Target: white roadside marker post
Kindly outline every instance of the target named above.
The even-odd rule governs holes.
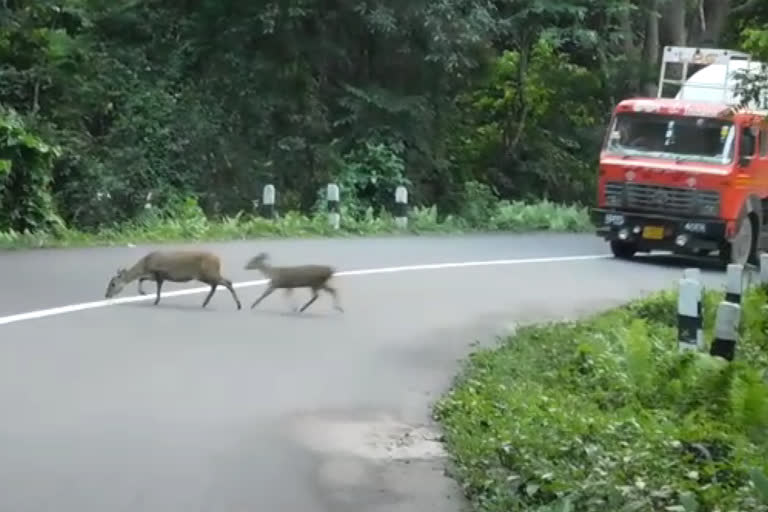
[[[327,186],[327,206],[329,223],[333,229],[338,230],[340,227],[340,193],[338,185],[332,183]]]
[[[408,221],[408,214],[407,210],[408,206],[408,192],[406,186],[398,186],[395,191],[395,218],[396,226],[400,229],[406,229]]]
[[[679,282],[678,299],[678,315],[677,319],[678,329],[678,346],[680,351],[691,350],[701,350],[704,346],[702,312],[702,286],[698,278],[700,269],[686,269],[684,276]]]
[[[275,219],[275,197],[276,193],[274,185],[270,184],[266,184],[263,189],[262,206],[262,215],[266,218],[271,219]]]

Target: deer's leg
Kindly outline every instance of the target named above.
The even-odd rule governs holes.
[[[318,293],[316,288],[312,288],[312,296],[308,302],[302,306],[299,310],[299,312],[302,312],[310,306],[318,297]]]
[[[207,306],[210,300],[215,292],[219,283],[215,282],[211,284],[210,283],[211,289],[203,303],[202,306],[204,308]]]
[[[334,308],[340,312],[344,311],[339,303],[337,291],[331,286],[325,283],[322,288],[330,294],[332,295],[334,304]]]
[[[251,305],[251,309],[252,309],[257,305],[265,298],[269,295],[274,292],[275,288],[271,285],[268,286],[268,287],[258,299]]]
[[[142,287],[144,281],[149,280],[149,278],[145,277],[141,277],[138,281],[138,291],[140,295],[146,295],[146,293],[143,289],[143,285]]]
[[[156,275],[155,278],[157,286],[156,287],[156,298],[153,305],[157,305],[159,303],[161,296],[161,290],[163,283],[163,279]]]
[[[237,309],[240,310],[242,307],[238,297],[232,285],[232,282],[226,279],[222,278],[219,282],[228,289],[237,305]]]

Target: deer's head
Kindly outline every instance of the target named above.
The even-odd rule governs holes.
[[[111,278],[108,284],[105,295],[106,298],[110,298],[120,293],[126,284],[126,280],[127,270],[123,268],[118,268],[115,275]]]
[[[256,256],[250,259],[245,266],[245,269],[251,270],[256,269],[263,270],[266,266],[266,262],[269,256],[265,252],[261,252]]]

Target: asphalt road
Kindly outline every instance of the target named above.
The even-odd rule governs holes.
[[[445,390],[475,340],[487,343],[516,323],[578,316],[671,285],[686,265],[659,258],[627,263],[608,258],[421,270],[336,277],[344,314],[332,311],[330,299],[324,295],[301,316],[289,312],[288,298],[275,292],[254,310],[247,309],[263,288],[258,286],[237,289],[245,310],[237,311],[228,291],[220,288],[206,311],[200,308],[204,294],[164,298],[158,307],[144,301],[0,324],[0,512],[254,512],[459,511],[462,503],[457,485],[443,474],[444,464],[429,416],[429,406]],[[347,270],[420,264],[607,254],[607,246],[592,235],[543,234],[325,240],[293,240],[206,244],[222,257],[224,274],[236,282],[260,279],[259,273],[242,269],[246,259],[265,249],[275,264],[328,263]],[[107,281],[118,266],[130,266],[148,247],[81,250],[46,250],[0,253],[0,320],[13,314],[103,299]],[[720,287],[723,272],[705,270],[705,280]],[[191,283],[164,286],[164,291],[201,286]],[[303,290],[294,293],[296,304],[310,296]],[[135,283],[127,286],[122,295],[135,295]]]

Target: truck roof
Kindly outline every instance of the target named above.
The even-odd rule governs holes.
[[[677,115],[728,119],[734,116],[742,116],[756,115],[762,117],[768,116],[768,111],[734,107],[723,102],[681,100],[674,98],[637,97],[623,100],[615,107],[615,113],[630,112],[646,112],[667,115]]]

